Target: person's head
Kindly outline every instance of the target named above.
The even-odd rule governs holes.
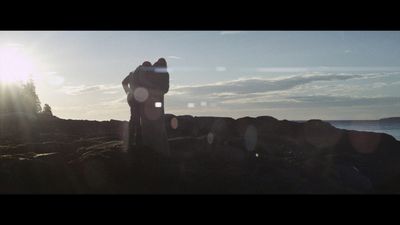
[[[148,61],[144,61],[141,66],[143,71],[150,71],[152,66],[150,62]]]
[[[148,67],[152,66],[150,62],[148,61],[144,61],[142,64],[142,66],[144,66]]]
[[[153,66],[160,67],[167,67],[167,63],[165,59],[163,58],[159,58],[157,62],[153,64],[155,65]]]

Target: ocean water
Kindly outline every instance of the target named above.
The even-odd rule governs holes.
[[[400,122],[384,122],[377,120],[375,121],[325,121],[328,122],[334,126],[341,129],[353,130],[362,131],[367,131],[381,133],[386,133],[392,136],[398,140],[400,141]]]

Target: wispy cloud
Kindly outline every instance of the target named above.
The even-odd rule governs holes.
[[[396,72],[400,71],[400,67],[394,67],[396,66],[388,67],[371,67],[363,66],[365,67],[357,66],[319,66],[315,67],[267,67],[249,68],[245,68],[241,69],[244,71],[251,72],[259,72],[282,73],[302,73],[309,72],[309,73],[313,72],[317,73],[326,72],[336,72],[334,73],[344,72]]]
[[[52,86],[58,86],[63,84],[65,80],[65,78],[57,73],[58,72],[51,71],[50,72],[46,72],[35,77],[35,80],[40,80],[43,82]]]
[[[260,67],[258,68],[252,69],[248,69],[250,70],[258,72],[267,72],[284,73],[293,73],[304,72],[308,72],[313,71],[313,69],[304,67]]]
[[[219,105],[227,110],[231,110],[241,108],[257,110],[269,108],[315,108],[321,108],[344,107],[348,108],[357,107],[383,107],[385,106],[400,107],[400,97],[388,96],[362,97],[355,97],[340,95],[319,95],[297,96],[290,96],[292,95],[284,96],[279,95],[277,96],[267,95],[259,98],[241,98],[222,101]]]
[[[87,85],[69,86],[65,86],[61,88],[61,91],[68,95],[78,95],[87,94],[91,93],[98,92],[105,94],[113,94],[117,93],[117,89],[122,89],[121,85],[109,84],[102,84],[98,85]]]
[[[7,47],[16,48],[22,48],[25,46],[23,44],[19,43],[7,43],[6,45]]]
[[[220,35],[226,35],[239,34],[245,32],[243,31],[222,31],[221,30]]]
[[[170,90],[165,98],[166,113],[217,116],[269,115],[276,116],[291,110],[298,110],[304,112],[297,118],[307,118],[311,116],[317,117],[319,113],[335,118],[333,107],[349,110],[357,114],[357,109],[363,112],[367,110],[371,118],[378,114],[382,108],[389,112],[400,108],[400,96],[392,96],[388,95],[376,96],[359,94],[393,85],[375,73],[328,73],[307,73],[302,75],[282,76],[275,78],[249,77],[200,85],[177,85],[171,84]],[[95,94],[97,99],[94,104],[86,106],[88,110],[85,115],[76,114],[76,116],[96,116],[100,118],[104,113],[104,119],[109,112],[124,116],[129,116],[129,109],[120,84],[101,84],[94,85],[65,86],[61,90],[66,94],[92,98],[94,95],[82,96],[91,93],[100,93],[101,95]],[[289,117],[293,114],[288,113]]]
[[[176,60],[183,59],[181,57],[172,55],[167,57],[169,59],[178,59]]]
[[[216,69],[217,72],[223,72],[227,70],[227,68],[223,66],[217,66]]]
[[[363,78],[363,75],[340,75],[333,74],[329,75],[320,75],[298,76],[288,77],[290,78],[277,79],[249,78],[240,79],[236,80],[203,85],[186,86],[173,89],[176,92],[191,94],[196,95],[208,95],[216,93],[228,93],[241,94],[258,93],[262,93],[270,91],[285,90],[289,89],[312,82],[323,81],[348,80],[348,79]]]
[[[300,104],[300,102],[306,100],[291,98],[294,96],[307,96],[311,92],[305,89],[312,87],[311,94],[316,92],[322,95],[327,92],[323,89],[313,88],[322,85],[326,85],[330,84],[334,87],[333,91],[327,93],[342,93],[342,89],[338,88],[337,82],[342,83],[341,81],[366,78],[362,75],[356,74],[343,75],[332,74],[328,75],[308,75],[269,79],[255,77],[243,78],[234,80],[202,85],[179,86],[171,87],[171,91],[166,95],[166,109],[173,112],[184,112],[194,114],[203,114],[220,112],[231,113],[234,111],[238,113],[241,109],[252,110],[256,110],[265,109],[273,107],[299,107],[307,103]],[[207,106],[200,107],[201,102],[207,102]],[[351,93],[351,89],[343,92],[345,94]],[[314,84],[314,86],[307,86]]]
[[[291,98],[296,100],[300,103],[305,104],[309,106],[344,106],[346,107],[358,105],[358,106],[363,105],[369,106],[394,105],[400,105],[400,97],[388,96],[364,97],[339,96],[333,96],[316,95],[312,96],[297,96]]]

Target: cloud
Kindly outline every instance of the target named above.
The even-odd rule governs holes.
[[[341,89],[342,85],[338,85],[337,81],[343,81],[353,79],[360,79],[365,77],[361,75],[353,74],[346,75],[330,74],[328,75],[314,75],[294,76],[275,79],[268,79],[253,77],[201,85],[179,86],[171,87],[170,91],[166,96],[166,110],[172,112],[183,112],[197,115],[211,113],[238,113],[243,110],[251,111],[253,108],[255,111],[269,109],[279,107],[283,108],[300,107],[308,103],[299,104],[302,101],[306,101],[301,99],[291,98],[294,96],[306,96],[310,94],[307,88],[312,88],[311,93],[317,93],[321,95],[328,93],[342,93]],[[317,88],[322,85],[330,85],[336,88],[331,92]],[[342,92],[345,94],[351,94],[351,88],[346,86],[348,90]],[[207,102],[207,106],[200,107],[202,102]]]
[[[16,48],[22,48],[25,46],[23,44],[17,43],[7,43],[6,45],[7,47]]]
[[[370,106],[375,105],[373,106],[388,105],[398,105],[400,102],[400,97],[388,96],[364,97],[339,96],[326,96],[317,95],[313,96],[304,96],[292,97],[292,99],[298,100],[298,102],[309,105],[328,106],[366,106]]]
[[[122,89],[121,85],[108,84],[104,85],[102,84],[100,85],[87,85],[69,86],[65,86],[61,88],[61,91],[68,95],[80,95],[98,92],[105,94],[113,94],[118,93],[116,89]]]
[[[65,79],[63,76],[58,75],[58,73],[56,72],[47,72],[40,75],[39,75],[34,79],[39,80],[40,80],[43,82],[44,82],[49,85],[56,86],[62,85],[64,83]]]
[[[302,85],[313,82],[322,81],[349,80],[347,79],[364,78],[360,75],[340,75],[332,74],[330,75],[319,75],[299,76],[295,76],[281,79],[277,79],[273,80],[272,79],[254,78],[248,78],[211,84],[192,86],[181,87],[173,89],[173,91],[183,93],[194,95],[209,95],[217,93],[249,94],[250,93],[262,93],[266,92],[282,90],[286,90]]]
[[[302,73],[309,72],[307,73],[316,72],[318,73],[323,72],[329,72],[336,73],[343,72],[343,71],[355,73],[356,72],[385,72],[387,75],[389,71],[390,72],[398,73],[400,71],[400,67],[394,67],[396,66],[388,67],[382,67],[354,66],[319,66],[315,67],[265,67],[251,68],[243,69],[244,71],[253,72],[288,73]]]
[[[216,69],[217,72],[223,72],[227,70],[227,68],[223,66],[217,66]]]
[[[309,73],[303,75],[279,77],[280,78],[269,79],[258,77],[249,77],[201,85],[192,85],[178,86],[171,83],[170,90],[165,97],[165,109],[167,113],[212,116],[226,116],[241,117],[247,115],[251,116],[270,115],[281,118],[308,118],[312,117],[319,118],[323,116],[327,118],[346,118],[353,115],[358,115],[361,119],[361,114],[367,118],[377,118],[384,112],[397,112],[400,108],[400,97],[392,96],[374,96],[372,91],[369,95],[368,91],[386,87],[397,82],[381,79],[382,75],[375,73]],[[129,118],[129,110],[124,93],[120,84],[101,84],[93,85],[64,86],[62,92],[72,95],[82,95],[92,93],[101,93],[102,95],[81,96],[90,98],[97,97],[93,104],[84,106],[89,110],[85,115],[73,112],[76,117],[105,118],[112,116],[112,118]]]
[[[375,97],[362,97],[340,96],[318,95],[311,95],[307,96],[289,96],[285,97],[279,96],[276,97],[272,96],[259,99],[243,99],[227,101],[220,103],[221,106],[229,110],[237,109],[240,108],[258,110],[262,109],[275,108],[319,108],[342,107],[348,108],[363,107],[371,108],[372,107],[381,107],[385,106],[400,107],[400,97],[387,96]]]
[[[127,103],[127,98],[126,96],[122,96],[124,97],[120,97],[112,100],[106,101],[104,101],[100,103],[99,104],[103,106],[107,106],[111,105],[115,106],[123,104],[126,105]]]
[[[168,56],[167,58],[172,59],[177,59],[178,60],[183,58],[180,58],[182,57],[176,56],[170,55],[172,56]]]
[[[262,67],[254,69],[256,70],[254,71],[258,72],[266,72],[283,73],[296,73],[305,72],[309,72],[316,69],[314,69],[303,67]]]
[[[243,31],[222,31],[221,30],[220,35],[226,35],[239,34],[245,32]]]
[[[381,88],[387,86],[388,86],[388,84],[384,82],[376,82],[372,84],[371,87],[374,88]]]

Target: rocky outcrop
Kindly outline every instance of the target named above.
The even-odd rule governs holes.
[[[267,116],[242,118],[177,116],[168,114],[165,118],[171,152],[171,156],[167,158],[157,154],[150,149],[135,149],[126,151],[127,122],[114,120],[101,122],[95,121],[64,120],[57,118],[38,120],[29,124],[31,137],[24,141],[16,136],[4,135],[0,145],[0,193],[7,193],[396,193],[400,192],[400,143],[390,135],[379,133],[354,131],[338,129],[326,122],[319,120],[300,122],[280,120]]]

